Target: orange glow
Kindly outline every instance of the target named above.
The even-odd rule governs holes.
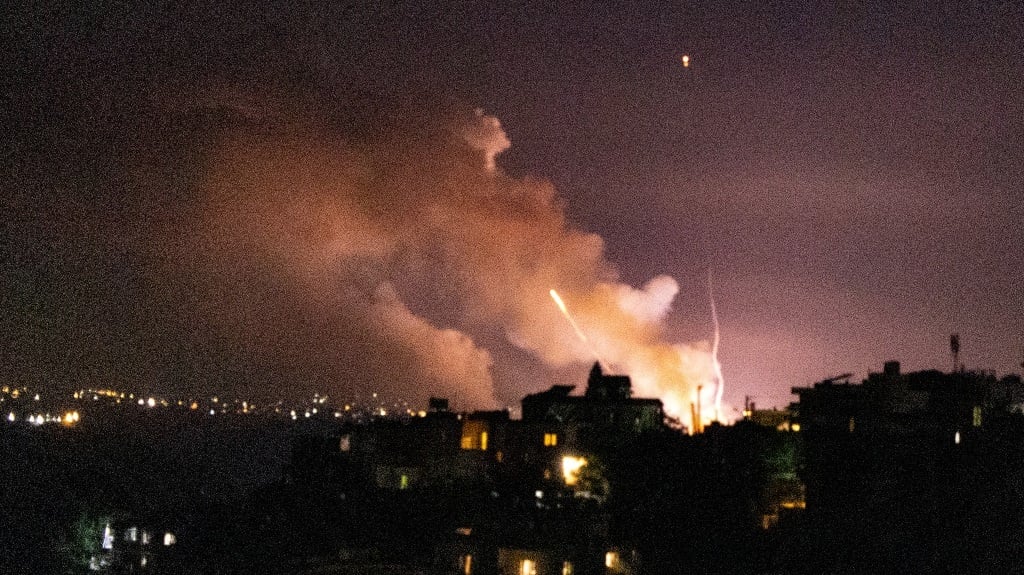
[[[688,68],[690,64],[690,58],[689,56],[684,54],[681,59],[684,68]]]
[[[578,482],[581,469],[587,464],[586,458],[581,457],[571,456],[567,455],[562,458],[562,468],[563,478],[567,486],[575,486]]]

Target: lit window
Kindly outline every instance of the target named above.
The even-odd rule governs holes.
[[[974,406],[972,413],[972,421],[973,427],[980,427],[982,424],[982,410],[981,406]]]
[[[163,546],[170,546],[176,544],[176,537],[173,533],[165,532],[163,540]]]
[[[528,559],[524,559],[521,564],[520,575],[536,575],[536,564],[534,560]]]
[[[339,450],[342,452],[349,452],[351,449],[351,439],[350,435],[346,434],[341,437],[339,443]]]
[[[855,419],[854,417],[850,417],[848,425],[849,432],[852,433],[855,431]]]
[[[959,431],[956,431],[954,437],[954,443],[958,445],[959,445],[961,441],[961,436]]]
[[[150,542],[151,534],[147,531],[142,531],[141,538],[141,543],[144,545],[148,545]]]
[[[409,486],[409,476],[404,474],[402,474],[400,478],[400,484],[399,488],[404,490],[408,488]]]
[[[486,451],[488,446],[488,432],[480,432],[480,449]]]
[[[472,436],[466,435],[461,438],[461,448],[467,450],[474,449],[474,442]]]
[[[553,433],[545,433],[543,441],[544,446],[552,447],[557,446],[557,434]]]
[[[462,571],[464,575],[472,575],[472,555],[468,554],[463,556],[461,562],[462,567]]]
[[[608,551],[605,556],[605,564],[606,568],[611,569],[617,569],[619,566],[619,554],[614,551]]]
[[[573,572],[573,567],[571,562],[567,561],[563,562],[561,574],[564,575],[573,575],[574,571]]]
[[[130,541],[134,542],[138,540],[138,532],[137,527],[132,526],[126,531],[125,538]]]

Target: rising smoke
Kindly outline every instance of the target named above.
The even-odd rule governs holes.
[[[181,275],[194,278],[206,328],[229,340],[231,348],[249,360],[284,365],[288,380],[346,391],[375,389],[420,401],[427,395],[447,395],[461,408],[488,408],[510,403],[553,382],[518,379],[513,368],[494,370],[506,356],[525,353],[554,371],[575,367],[576,384],[597,353],[616,371],[632,375],[637,395],[662,397],[669,411],[685,420],[697,386],[715,382],[714,359],[705,347],[667,343],[662,324],[679,289],[672,277],[658,276],[639,289],[618,282],[614,266],[604,259],[602,238],[570,227],[551,183],[505,175],[495,158],[511,145],[497,118],[478,112],[454,115],[444,129],[426,130],[404,127],[387,137],[350,143],[326,124],[313,120],[244,122],[227,131],[206,153],[205,170],[197,185],[199,205],[191,225],[178,230],[185,252],[173,258]],[[548,295],[557,288],[570,303],[585,340],[579,339]]]

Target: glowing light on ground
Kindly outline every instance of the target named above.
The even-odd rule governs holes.
[[[562,470],[563,478],[567,486],[573,486],[577,484],[579,480],[580,471],[587,463],[586,459],[582,457],[572,456],[567,455],[562,458]]]

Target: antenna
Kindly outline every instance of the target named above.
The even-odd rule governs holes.
[[[953,363],[953,373],[959,371],[961,367],[959,361],[960,343],[959,334],[952,334],[950,337],[950,347]]]

